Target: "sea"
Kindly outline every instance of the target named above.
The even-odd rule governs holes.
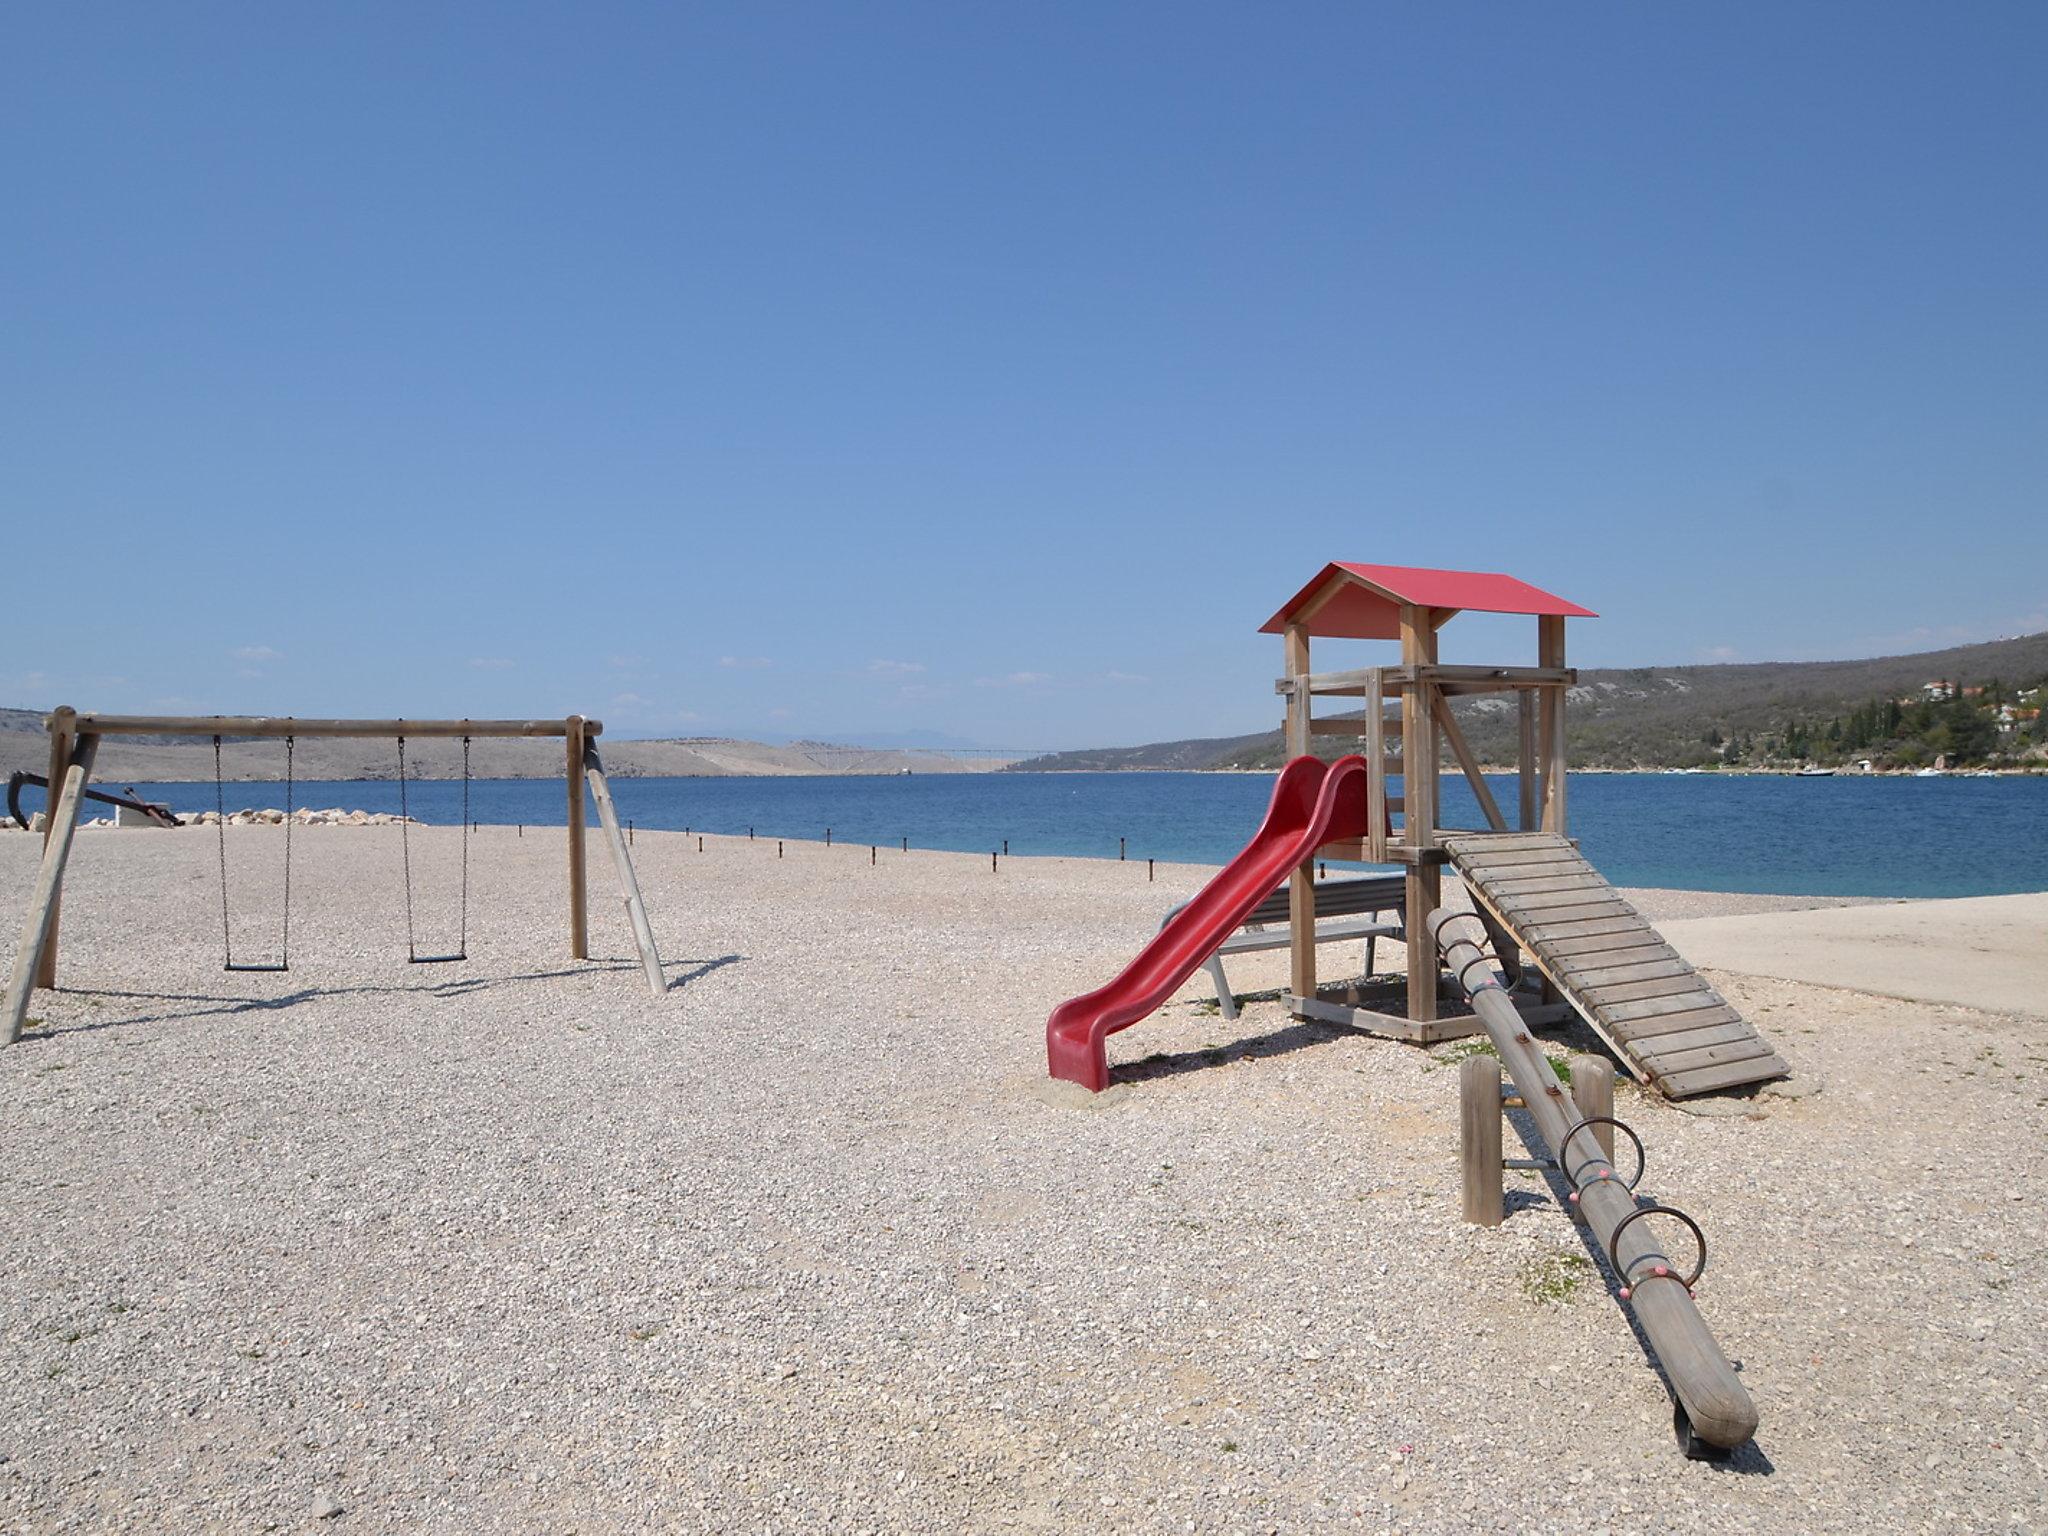
[[[2048,776],[1944,777],[1588,773],[1569,778],[1569,823],[1586,856],[1617,885],[1827,896],[1955,897],[2048,889]],[[959,851],[1221,864],[1234,855],[1258,827],[1272,789],[1271,775],[1161,772],[1072,773],[988,772],[861,776],[612,779],[617,812],[636,827],[774,838]],[[476,780],[468,786],[470,819],[483,823],[560,827],[566,822],[566,794],[560,780]],[[400,808],[396,781],[307,781],[294,786],[296,805],[391,812]],[[454,824],[462,819],[460,781],[409,781],[407,807],[421,821]],[[209,782],[137,784],[143,794],[185,814],[215,807],[215,786]],[[1465,780],[1447,775],[1441,787],[1444,821],[1455,826],[1485,824]],[[282,784],[228,784],[226,808],[282,806]],[[1515,779],[1490,778],[1497,799],[1513,816]]]

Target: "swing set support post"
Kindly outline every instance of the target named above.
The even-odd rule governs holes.
[[[48,848],[57,823],[57,805],[76,737],[76,711],[69,706],[61,706],[51,716],[50,729],[51,740],[46,792],[44,846]],[[61,913],[59,900],[53,896],[45,949],[37,974],[36,985],[48,989],[56,986],[58,962],[58,938]]]
[[[67,751],[67,762],[50,816],[48,836],[14,960],[5,1003],[4,1044],[11,1045],[20,1038],[32,992],[55,934],[61,880],[75,834],[78,810],[98,746],[98,736],[81,733]]]
[[[571,958],[579,960],[588,959],[587,869],[585,843],[585,823],[586,809],[584,775],[586,747],[586,723],[582,716],[570,716],[566,721],[567,844],[569,893],[569,933]]]
[[[635,873],[595,743],[584,746],[583,773],[597,807],[600,822],[606,838],[644,972],[653,995],[658,998],[666,992],[666,983]]]

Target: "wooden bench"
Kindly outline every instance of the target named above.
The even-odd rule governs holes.
[[[1376,942],[1380,938],[1405,939],[1405,923],[1380,921],[1382,912],[1404,917],[1405,876],[1397,875],[1336,879],[1315,883],[1316,943],[1363,939],[1366,945],[1365,972],[1373,972]],[[1224,1020],[1236,1020],[1239,1012],[1222,963],[1223,955],[1288,948],[1291,942],[1290,893],[1284,885],[1255,908],[1241,928],[1224,941],[1206,963]],[[1162,928],[1185,906],[1186,902],[1171,909],[1162,921]]]

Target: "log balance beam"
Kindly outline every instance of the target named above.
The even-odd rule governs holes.
[[[1473,915],[1438,909],[1427,916],[1427,931],[1472,1004],[1564,1181],[1571,1186],[1570,1201],[1584,1218],[1621,1282],[1620,1297],[1631,1306],[1678,1402],[1678,1435],[1688,1454],[1712,1457],[1730,1452],[1752,1438],[1759,1422],[1755,1405],[1697,1310],[1690,1285],[1706,1262],[1702,1237],[1696,1270],[1688,1278],[1660,1248],[1642,1218],[1654,1211],[1667,1213],[1699,1232],[1689,1219],[1666,1207],[1642,1205],[1615,1169],[1601,1134],[1575,1106],[1514,1006],[1493,967],[1482,925]],[[1496,1102],[1483,1113],[1466,1104],[1465,1122],[1486,1139],[1485,1127],[1473,1125],[1490,1113],[1494,1178],[1499,1178],[1498,1075],[1490,1072],[1488,1089]]]

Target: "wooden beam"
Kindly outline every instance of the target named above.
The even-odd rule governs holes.
[[[4,1008],[4,1036],[0,1044],[11,1045],[19,1039],[53,925],[64,871],[75,835],[78,810],[98,746],[98,737],[82,733],[68,756],[61,789],[51,812],[52,836],[47,840],[15,953]]]
[[[1364,737],[1367,733],[1369,711],[1344,716],[1312,718],[1310,722],[1310,736],[1335,736],[1356,739]],[[1390,723],[1398,726],[1398,715],[1390,722],[1383,714],[1381,721],[1383,727]]]
[[[1544,797],[1542,807],[1542,830],[1563,835],[1567,826],[1566,803],[1567,759],[1565,721],[1565,682],[1548,684],[1540,693],[1540,750],[1544,766]],[[1561,616],[1539,616],[1539,665],[1564,671],[1565,665],[1565,619]]]
[[[658,998],[666,994],[666,981],[625,838],[622,833],[596,745],[586,743],[583,758],[583,775],[595,800],[645,975],[653,995]]]
[[[1375,864],[1385,862],[1388,836],[1389,811],[1386,781],[1391,768],[1387,758],[1384,708],[1381,699],[1381,685],[1377,678],[1378,669],[1369,669],[1368,697],[1372,700],[1366,712],[1365,758],[1368,769],[1367,794],[1367,826],[1364,840],[1368,858]]]
[[[277,738],[406,737],[539,738],[566,736],[566,720],[376,719],[347,719],[272,717],[125,716],[88,714],[76,716],[76,730],[101,735],[149,735]],[[599,736],[604,728],[599,720],[582,720],[581,733],[585,738]]]
[[[1308,626],[1315,616],[1348,586],[1361,584],[1347,573],[1338,570],[1322,588],[1303,603],[1290,618],[1289,628],[1301,628],[1305,636],[1308,632]]]
[[[1405,604],[1399,609],[1402,662],[1408,680],[1401,685],[1404,794],[1403,843],[1413,855],[1434,847],[1437,781],[1434,756],[1436,734],[1427,692],[1417,670],[1437,660],[1437,634],[1428,621],[1428,610]],[[1407,1002],[1410,1021],[1429,1022],[1438,1018],[1438,948],[1424,926],[1411,917],[1407,924]],[[1441,897],[1441,866],[1416,862],[1407,869],[1406,894],[1408,914],[1426,914],[1436,909]],[[1383,687],[1384,672],[1374,674]]]
[[[583,717],[570,715],[563,723],[567,747],[567,806],[570,946],[572,959],[588,959],[588,946],[585,835],[585,784],[583,769],[586,747]]]
[[[1522,831],[1535,831],[1538,826],[1538,784],[1536,768],[1536,721],[1534,696],[1526,691],[1517,694],[1518,732],[1518,825]]]
[[[1317,988],[1317,966],[1315,938],[1314,862],[1312,856],[1289,874],[1290,960],[1290,991],[1296,999],[1314,999]],[[1312,697],[1306,689],[1297,687],[1288,696],[1285,737],[1288,759],[1309,754],[1312,741]],[[1288,624],[1283,631],[1286,676],[1298,682],[1309,674],[1310,638],[1306,625],[1299,621]]]
[[[1561,667],[1522,667],[1432,663],[1418,665],[1405,664],[1384,669],[1389,688],[1420,679],[1444,685],[1461,684],[1492,684],[1499,688],[1531,688],[1559,684],[1572,685],[1577,681],[1573,669]]]
[[[1509,829],[1490,787],[1486,782],[1447,701],[1434,685],[1428,685],[1430,689],[1432,713],[1445,738],[1449,743],[1492,829],[1504,832]]]
[[[47,850],[56,825],[56,810],[77,731],[75,710],[68,706],[61,706],[45,721],[51,737],[46,785],[43,845]],[[36,985],[48,989],[57,986],[61,895],[60,891],[53,893],[44,950],[38,968]]]

